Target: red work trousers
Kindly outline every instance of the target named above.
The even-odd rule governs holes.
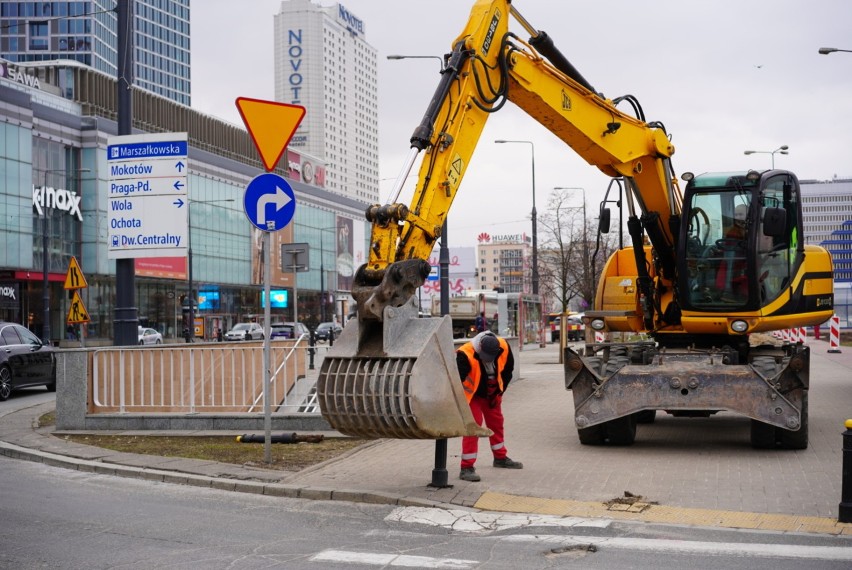
[[[502,413],[500,396],[495,407],[490,406],[488,399],[474,395],[470,403],[470,408],[474,419],[478,425],[482,426],[484,420],[486,425],[493,433],[489,438],[491,449],[495,459],[502,459],[507,457],[507,452],[504,441],[504,418]],[[475,436],[463,436],[462,442],[461,468],[472,468],[477,460],[479,438]]]

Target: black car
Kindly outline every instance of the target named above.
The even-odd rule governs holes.
[[[0,322],[0,401],[7,400],[13,391],[20,388],[35,386],[46,386],[48,391],[54,392],[56,388],[56,367],[55,348],[42,342],[38,337],[26,328],[18,324],[6,322]]]
[[[319,324],[314,332],[317,341],[328,341],[330,336],[333,335],[333,339],[337,339],[342,331],[342,327],[335,323],[329,322],[325,322]]]

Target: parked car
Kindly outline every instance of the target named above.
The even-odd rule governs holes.
[[[162,344],[162,334],[152,328],[138,327],[138,345]]]
[[[324,342],[329,340],[330,337],[337,339],[342,331],[342,328],[339,324],[331,322],[325,322],[318,325],[314,332],[316,340]]]
[[[56,360],[54,347],[44,343],[33,333],[23,326],[14,323],[0,322],[0,401],[6,401],[13,391],[21,388],[35,386],[46,386],[48,391],[56,391]]]
[[[224,335],[224,341],[230,341],[257,340],[261,340],[264,338],[263,329],[258,323],[252,323],[240,323],[236,325]]]
[[[295,336],[294,333],[294,323],[290,322],[284,323],[272,323],[270,326],[270,339],[287,339],[298,338],[304,335],[308,335],[311,333],[303,323],[297,323],[295,326]]]

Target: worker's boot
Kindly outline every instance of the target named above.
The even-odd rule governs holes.
[[[466,481],[473,482],[477,482],[481,481],[481,477],[476,473],[475,468],[471,467],[472,468],[462,468],[460,472],[459,478]]]
[[[494,458],[493,465],[495,468],[518,469],[523,469],[523,464],[506,457],[506,458],[498,459]]]

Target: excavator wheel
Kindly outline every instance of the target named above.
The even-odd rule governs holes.
[[[803,391],[802,398],[801,425],[799,430],[791,431],[755,420],[751,420],[751,446],[756,449],[779,449],[802,450],[808,448],[808,391]]]
[[[634,444],[636,433],[636,416],[632,414],[586,428],[578,428],[578,436],[582,445],[597,445],[628,446]]]

